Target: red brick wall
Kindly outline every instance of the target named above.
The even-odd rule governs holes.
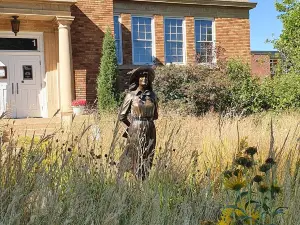
[[[185,18],[186,28],[186,45],[187,63],[194,63],[195,61],[196,50],[195,49],[195,43],[194,22],[194,17],[187,17]]]
[[[165,56],[164,39],[164,17],[160,15],[156,15],[154,16],[155,28],[155,35],[156,55],[156,59],[158,64],[164,64],[165,60]]]
[[[96,80],[99,69],[103,39],[107,26],[109,26],[113,32],[113,0],[78,0],[77,4],[71,7],[72,15],[76,17],[71,26],[71,37],[72,45],[73,63],[75,82],[75,97],[78,99],[86,99],[91,102],[95,100],[96,96]]]
[[[252,73],[254,76],[263,77],[270,76],[270,56],[268,55],[252,55],[251,58],[251,65]]]
[[[72,7],[72,15],[76,17],[71,28],[73,52],[73,59],[75,82],[75,89],[76,99],[81,98],[93,101],[96,97],[96,78],[98,73],[101,54],[102,42],[106,26],[108,25],[113,29],[113,0],[78,0],[78,3]],[[237,15],[230,18],[215,18],[216,37],[215,37],[218,51],[222,53],[225,58],[237,57],[250,64],[251,63],[250,50],[250,28],[249,19],[245,16],[239,17],[238,11],[236,11]],[[131,14],[127,13],[121,13],[122,33],[123,63],[122,69],[129,70],[132,66],[132,49],[131,26]],[[154,14],[156,54],[157,62],[164,63],[164,17],[160,14]],[[194,19],[193,16],[185,16],[186,30],[186,53],[187,63],[195,63]],[[122,84],[126,82],[127,76],[122,75],[119,80]]]
[[[122,44],[123,60],[123,64],[126,65],[131,65],[132,63],[132,46],[131,27],[131,15],[129,14],[121,14],[122,28]]]
[[[250,26],[249,19],[231,18],[215,18],[216,37],[216,41],[217,51],[224,53],[220,57],[233,58],[237,58],[241,59],[245,62],[250,64]]]
[[[47,21],[31,20],[21,20],[20,25],[20,31],[35,32],[54,32],[56,29],[57,31],[57,25],[51,21]],[[0,30],[3,31],[10,31],[11,33],[11,20],[5,19],[0,19]]]

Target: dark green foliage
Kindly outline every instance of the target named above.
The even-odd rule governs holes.
[[[116,52],[115,42],[111,32],[108,27],[104,38],[103,45],[103,49],[102,51],[103,55],[101,59],[100,72],[97,81],[98,88],[97,89],[98,103],[98,107],[100,111],[107,110],[111,110],[115,108],[118,104],[119,94],[117,88],[117,77],[119,72],[118,68]]]
[[[278,110],[295,109],[300,108],[300,76],[294,74],[278,75],[272,78],[266,78],[262,80],[252,77],[249,66],[237,60],[230,60],[227,64],[226,70],[223,72],[217,68],[214,69],[201,66],[169,66],[159,67],[156,71],[156,77],[154,87],[160,99],[161,104],[166,110],[170,110],[182,114],[199,115],[207,112],[212,109],[216,112],[247,115],[268,110]]]
[[[279,17],[283,24],[283,30],[278,40],[273,41],[275,48],[281,52],[283,59],[283,68],[287,73],[287,71],[292,72],[300,72],[300,22],[299,24],[300,18],[300,4],[299,0],[284,0],[280,1],[276,1],[276,8],[280,13]]]
[[[244,64],[240,61],[234,60],[230,60],[227,65],[227,69],[226,74],[230,80],[229,93],[230,105],[227,105],[227,109],[233,110],[237,113],[249,114],[252,113],[257,112],[268,109],[269,107],[264,98],[259,90],[260,89],[259,85],[259,81],[251,76],[250,69],[248,65]]]
[[[181,114],[189,114],[198,115],[206,112],[210,109],[221,110],[227,94],[226,86],[228,85],[228,79],[219,71],[207,67],[194,65],[186,66],[178,66],[173,65],[169,66],[159,67],[156,70],[156,77],[154,85],[156,91],[160,99],[160,101],[164,106]]]
[[[276,76],[272,79],[269,78],[265,80],[261,86],[261,91],[264,95],[265,99],[268,103],[270,108],[275,110],[294,109],[300,108],[300,76],[297,74],[285,74]]]

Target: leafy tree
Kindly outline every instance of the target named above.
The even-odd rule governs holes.
[[[105,110],[111,110],[115,108],[118,104],[119,94],[117,88],[117,77],[119,72],[118,69],[115,42],[110,28],[107,28],[104,39],[103,44],[103,49],[102,51],[103,55],[101,59],[100,70],[97,80],[98,109],[102,111]]]
[[[280,13],[279,17],[283,24],[283,29],[282,33],[279,38],[273,42],[276,49],[278,49],[283,57],[283,67],[286,71],[290,71],[299,72],[300,70],[300,0],[283,0],[280,2],[276,2],[276,8]]]

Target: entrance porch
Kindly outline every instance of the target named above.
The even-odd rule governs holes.
[[[72,54],[71,48],[70,25],[74,19],[71,15],[70,8],[77,0],[2,0],[0,10],[0,114],[6,111],[9,117],[14,118],[39,117],[47,118],[51,117],[60,108],[60,115],[69,117],[72,113],[71,104],[73,96]],[[20,32],[16,35],[12,32],[11,21],[13,16],[17,16],[20,23]]]

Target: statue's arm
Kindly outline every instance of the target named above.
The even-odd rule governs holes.
[[[123,102],[121,111],[120,116],[120,121],[121,121],[129,127],[130,125],[130,123],[128,119],[128,115],[130,112],[132,100],[132,95],[131,93],[127,93],[125,97],[124,102]]]

